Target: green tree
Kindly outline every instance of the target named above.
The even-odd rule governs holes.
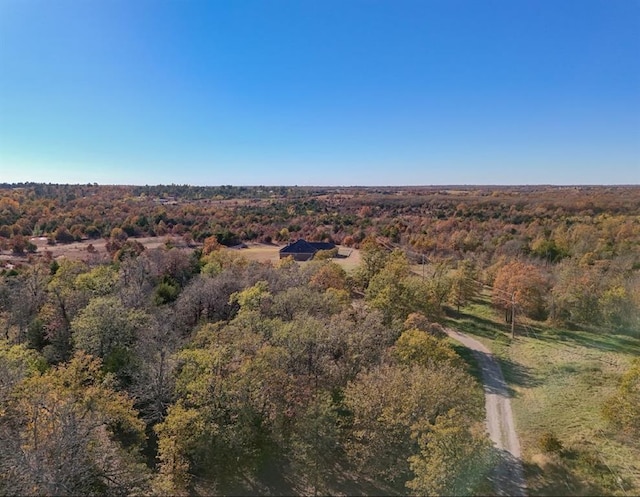
[[[449,275],[450,271],[450,265],[446,262],[438,262],[432,265],[432,269],[427,280],[428,291],[439,310],[445,304],[451,293],[452,281]]]
[[[113,293],[117,287],[118,277],[118,272],[113,265],[99,265],[87,272],[78,275],[75,284],[77,289],[86,293],[91,297],[107,296]]]
[[[400,487],[416,476],[412,464],[421,452],[421,442],[441,415],[446,415],[454,409],[464,410],[467,416],[466,426],[482,418],[482,396],[467,373],[460,368],[446,363],[428,363],[428,366],[417,364],[396,366],[384,365],[360,375],[345,389],[345,404],[353,416],[347,448],[349,456],[363,474],[373,478],[380,479]],[[428,470],[436,472],[442,469],[437,465],[430,465]]]
[[[15,386],[24,379],[30,376],[44,372],[48,366],[45,360],[40,354],[33,350],[28,348],[23,344],[11,344],[4,339],[0,343],[0,407],[0,416]]]
[[[615,284],[604,290],[599,300],[599,302],[605,322],[614,329],[619,330],[629,329],[635,324],[634,321],[637,316],[637,311],[635,307],[631,296],[626,287],[620,284]]]
[[[417,495],[433,496],[452,495],[474,495],[485,486],[492,464],[491,444],[484,432],[484,425],[463,414],[464,406],[459,408],[454,408],[436,418],[435,423],[423,430],[418,439],[419,452],[409,458],[410,467],[415,477],[407,482],[407,487]]]
[[[458,314],[460,311],[460,307],[468,304],[479,292],[479,285],[477,281],[477,272],[473,261],[466,259],[459,263],[458,267],[452,276],[451,297],[451,301],[457,308]]]
[[[255,311],[260,310],[262,304],[272,297],[268,290],[268,282],[264,281],[259,281],[253,286],[239,292],[232,294],[230,300],[232,302],[237,302],[240,306],[241,310],[251,310]]]
[[[180,293],[180,288],[177,282],[175,282],[172,278],[165,276],[155,289],[154,294],[154,298],[153,300],[155,305],[159,306],[173,302],[177,299]]]
[[[199,446],[201,442],[207,440],[206,426],[202,411],[192,408],[187,408],[181,403],[177,403],[169,408],[166,420],[154,428],[158,436],[158,447],[159,473],[153,484],[154,493],[161,495],[189,495],[189,487],[192,477],[191,462],[192,454]]]
[[[159,456],[163,486],[175,492],[191,492],[190,482],[194,476],[211,481],[208,491],[222,492],[221,488],[238,478],[251,475],[259,462],[264,432],[262,426],[264,419],[262,411],[268,404],[261,393],[263,384],[271,380],[272,371],[261,371],[260,376],[253,374],[252,368],[253,358],[260,348],[260,340],[255,335],[235,329],[220,329],[216,332],[212,325],[201,330],[198,341],[202,342],[178,353],[176,388],[177,402],[168,409],[166,419],[155,428],[159,438]],[[276,392],[280,395],[286,388]]]
[[[102,359],[106,371],[117,373],[121,380],[129,381],[129,377],[135,367],[135,358],[132,350],[138,331],[148,325],[148,316],[140,310],[127,309],[117,297],[97,297],[91,300],[87,305],[72,322],[72,331],[75,348],[86,352]]]
[[[355,278],[361,288],[366,290],[372,278],[383,269],[387,261],[389,253],[384,247],[380,246],[374,238],[368,236],[362,243],[360,247],[361,263],[356,272]]]
[[[614,426],[635,437],[640,436],[640,360],[636,359],[622,377],[620,384],[615,394],[609,398],[603,408],[604,415]]]
[[[411,274],[408,261],[404,253],[398,250],[390,254],[383,268],[371,280],[365,294],[366,301],[373,307],[382,311],[386,324],[390,324],[395,320],[404,321],[410,313],[420,311],[427,315],[433,315],[437,311],[430,294],[428,284],[419,277]]]
[[[556,244],[555,240],[543,238],[540,237],[531,244],[531,252],[532,254],[542,258],[551,263],[556,263],[569,254]]]
[[[462,363],[460,358],[449,344],[445,341],[426,332],[415,329],[411,329],[403,332],[396,342],[394,349],[394,355],[400,364],[419,364],[427,367],[432,364],[448,363],[455,366],[461,367]]]

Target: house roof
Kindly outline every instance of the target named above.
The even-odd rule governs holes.
[[[300,239],[280,249],[280,253],[285,253],[296,254],[303,253],[314,254],[320,250],[330,250],[335,248],[335,244],[326,242],[308,242],[304,239]]]

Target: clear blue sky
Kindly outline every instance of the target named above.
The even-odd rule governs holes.
[[[591,184],[640,183],[640,0],[386,0],[204,0],[0,0],[0,181],[31,181],[114,184],[355,185],[456,184]]]

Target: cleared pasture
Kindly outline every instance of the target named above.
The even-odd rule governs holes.
[[[279,250],[285,245],[261,244],[250,244],[243,248],[234,248],[226,249],[234,252],[250,261],[255,261],[265,263],[267,262],[275,264],[279,261]],[[348,272],[352,271],[361,263],[360,250],[344,247],[339,247],[338,256],[331,260],[343,267]]]

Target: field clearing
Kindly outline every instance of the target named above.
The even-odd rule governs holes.
[[[247,244],[246,248],[231,248],[225,249],[233,253],[239,255],[250,261],[255,261],[263,263],[276,263],[279,259],[279,251],[281,246],[270,244],[264,244],[257,243],[253,244]]]
[[[519,335],[513,341],[500,313],[489,307],[487,300],[483,299],[463,309],[462,315],[451,318],[448,325],[474,335],[493,350],[500,359],[505,378],[512,392],[512,405],[523,454],[526,477],[530,495],[634,495],[640,490],[640,446],[638,442],[626,439],[608,424],[602,415],[603,405],[616,389],[620,377],[634,358],[640,356],[640,340],[628,336],[579,330],[571,331],[531,322],[519,327]],[[547,453],[540,447],[540,439],[544,433],[553,433],[563,445],[563,450],[558,453]]]
[[[0,252],[0,260],[16,263],[27,262],[30,257],[36,258],[43,258],[49,253],[52,259],[65,258],[73,260],[80,260],[109,258],[106,248],[107,240],[103,238],[79,241],[66,244],[60,243],[53,245],[48,245],[46,237],[36,237],[29,240],[37,246],[37,251],[33,254],[17,255],[13,254],[9,251]],[[140,243],[147,249],[153,249],[162,247],[169,243],[177,247],[187,248],[182,237],[166,236],[161,237],[148,237],[130,238]],[[92,244],[94,251],[90,253],[87,248]]]
[[[250,261],[255,261],[264,263],[268,262],[274,264],[278,263],[279,259],[279,250],[285,245],[257,244],[248,244],[246,248],[234,248],[226,249],[237,253]],[[345,271],[350,272],[360,265],[361,259],[359,250],[346,247],[339,247],[339,255],[331,260],[343,267]]]
[[[106,249],[107,240],[103,238],[76,242],[65,244],[48,245],[46,237],[37,237],[29,240],[37,246],[37,250],[34,254],[16,255],[8,251],[0,252],[0,261],[16,264],[27,262],[31,259],[40,259],[49,256],[53,259],[66,258],[73,260],[105,260],[110,259]],[[284,245],[252,243],[243,248],[226,248],[250,261],[277,264],[279,260],[279,251]],[[168,244],[186,250],[193,250],[201,244],[195,244],[191,247],[187,247],[182,237],[169,236],[161,237],[146,237],[130,238],[140,243],[148,250],[160,248]],[[360,265],[361,259],[359,250],[345,247],[339,247],[339,255],[331,260],[344,268],[348,273]],[[88,251],[89,245],[93,245],[93,252]]]

